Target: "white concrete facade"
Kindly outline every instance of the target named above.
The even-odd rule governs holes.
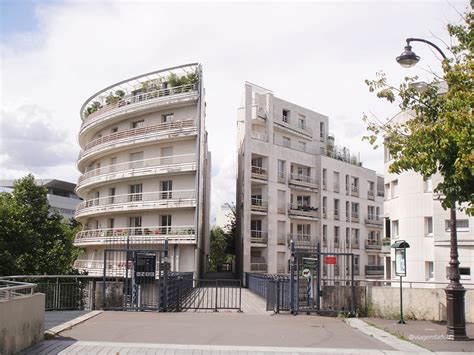
[[[194,272],[197,277],[203,272],[203,261],[208,247],[211,155],[208,151],[207,134],[205,127],[205,107],[202,68],[196,63],[145,74],[113,85],[99,92],[86,101],[81,110],[82,125],[79,134],[80,152],[77,165],[81,173],[76,192],[85,200],[77,206],[76,217],[83,225],[83,230],[77,234],[74,244],[85,248],[85,252],[76,260],[75,266],[92,274],[101,274],[105,248],[124,248],[127,242],[135,249],[161,249],[166,239],[169,244],[169,255],[172,271]],[[90,109],[96,100],[102,107],[95,111]],[[192,77],[187,83],[183,78]]]
[[[447,269],[450,257],[450,231],[449,227],[450,211],[442,208],[438,194],[433,192],[438,183],[442,181],[442,177],[437,174],[426,180],[419,174],[412,171],[395,174],[389,172],[389,167],[392,161],[389,152],[385,148],[385,198],[384,207],[386,234],[393,242],[397,240],[406,240],[411,247],[407,250],[407,275],[403,280],[418,282],[448,282],[447,275]],[[474,217],[470,217],[458,210],[457,215],[457,226],[458,248],[461,276],[461,282],[472,283],[474,279],[473,275],[474,269]],[[386,264],[391,266],[387,276],[395,279],[394,260],[394,250],[387,257]],[[405,113],[400,113],[394,120],[405,120]],[[446,287],[442,284],[432,285],[426,287]],[[421,283],[418,287],[423,287]]]
[[[288,246],[291,238],[299,246],[315,245],[319,241],[323,251],[345,252],[349,251],[358,256],[355,270],[359,277],[365,278],[366,265],[375,266],[369,269],[370,278],[383,276],[382,249],[382,198],[376,191],[383,188],[383,180],[373,171],[362,167],[357,156],[351,156],[348,150],[334,147],[334,138],[328,135],[329,121],[328,117],[276,97],[268,90],[246,82],[237,120],[238,137],[237,211],[237,262],[242,272],[287,273],[290,254]]]

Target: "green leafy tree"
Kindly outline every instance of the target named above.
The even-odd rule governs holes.
[[[464,18],[465,22],[459,25],[448,25],[448,30],[454,44],[448,47],[453,57],[442,62],[443,76],[420,88],[417,77],[407,77],[398,88],[389,85],[385,74],[378,72],[376,80],[366,81],[370,92],[375,92],[377,96],[392,103],[398,100],[400,109],[406,113],[407,119],[399,121],[392,119],[383,122],[363,116],[370,134],[365,138],[376,148],[380,138],[388,149],[393,160],[389,168],[389,172],[396,173],[412,170],[426,177],[439,173],[444,180],[434,190],[440,194],[444,208],[462,208],[469,214],[473,215],[474,185],[473,173],[474,151],[474,122],[473,118],[474,98],[474,83],[472,53],[474,46],[474,39],[471,15],[467,13]]]
[[[229,219],[229,223],[225,226],[225,230],[219,227],[215,227],[211,230],[210,241],[210,271],[219,271],[219,266],[226,263],[232,263],[235,259],[235,252],[236,248],[235,244],[236,238],[236,214],[235,205],[231,204],[227,204],[230,210],[228,215]]]
[[[76,221],[65,222],[56,211],[50,211],[47,199],[47,188],[35,185],[34,178],[31,174],[15,182],[12,193],[0,193],[0,275],[37,274],[64,274],[73,272],[72,265],[78,254],[79,249],[73,246],[74,235],[81,228]]]

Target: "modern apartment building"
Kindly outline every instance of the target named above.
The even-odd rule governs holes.
[[[84,252],[75,263],[75,267],[91,274],[101,274],[104,266],[104,249],[161,249],[166,239],[169,244],[169,258],[171,271],[194,272],[197,277],[202,271],[209,232],[210,168],[211,162],[205,127],[205,105],[202,67],[198,64],[189,64],[148,73],[119,82],[99,91],[86,100],[80,111],[82,122],[79,133],[80,153],[76,164],[81,174],[75,191],[85,200],[77,207],[76,218],[83,224],[83,230],[78,233],[74,244],[84,248]],[[125,265],[112,265],[119,269]]]
[[[411,247],[407,250],[407,275],[404,279],[408,281],[420,281],[447,282],[450,253],[450,211],[442,208],[438,194],[433,192],[438,183],[443,180],[439,173],[425,180],[420,174],[411,171],[395,174],[388,172],[391,161],[390,153],[386,147],[384,154],[385,166],[385,197],[384,208],[386,237],[391,238],[392,242],[398,240],[406,240]],[[470,217],[463,212],[457,211],[457,231],[461,281],[472,282],[474,269],[474,217]],[[392,267],[387,269],[387,276],[394,278],[394,250],[386,256],[386,264]],[[394,117],[392,121],[402,121],[407,119],[407,113],[403,112]],[[446,287],[442,284],[432,284],[425,287]],[[416,286],[423,287],[423,283]]]
[[[360,278],[383,278],[382,231],[383,179],[372,170],[363,167],[358,157],[350,154],[349,149],[336,147],[334,137],[328,135],[329,117],[273,96],[271,91],[246,82],[237,120],[238,136],[237,218],[238,252],[238,264],[242,272],[277,273],[287,273],[290,255],[289,240],[294,240],[297,247],[314,246],[319,242],[323,251],[334,252],[353,252],[355,256],[355,274]],[[329,272],[343,273],[335,267]]]
[[[65,181],[54,179],[35,179],[35,184],[47,188],[47,199],[50,206],[50,210],[54,210],[60,214],[66,219],[74,218],[76,206],[81,202],[80,198],[76,195],[75,190],[76,184]],[[15,180],[0,180],[0,191],[8,192],[12,191]]]

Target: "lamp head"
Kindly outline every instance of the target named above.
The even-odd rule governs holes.
[[[420,59],[420,57],[415,54],[412,50],[411,46],[407,44],[404,51],[401,55],[396,58],[396,61],[403,67],[408,68],[412,67],[417,64]]]

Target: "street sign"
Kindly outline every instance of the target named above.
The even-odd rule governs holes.
[[[310,269],[306,268],[302,270],[302,276],[309,279],[312,276],[311,273]]]
[[[317,267],[318,259],[316,258],[304,257],[303,260],[303,264],[304,268],[309,268],[314,269]]]
[[[336,263],[336,257],[334,256],[326,256],[325,259],[325,264],[330,265],[336,265],[337,261]]]

